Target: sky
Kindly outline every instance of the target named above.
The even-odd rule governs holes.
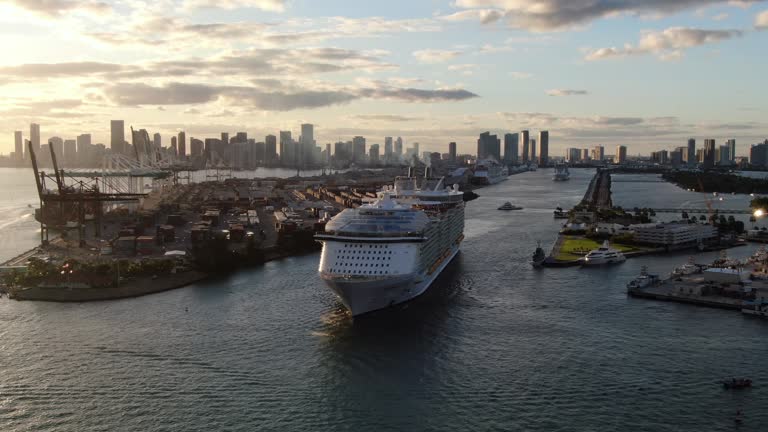
[[[288,129],[298,136],[300,123],[314,123],[318,145],[364,135],[370,144],[384,142],[383,136],[402,136],[408,145],[418,141],[424,150],[447,152],[447,142],[457,141],[459,152],[475,153],[478,133],[550,130],[550,155],[563,155],[567,147],[607,146],[609,155],[616,145],[627,145],[631,155],[685,145],[686,139],[737,139],[737,155],[746,155],[750,145],[768,138],[768,0],[389,0],[385,2],[333,0],[0,0],[0,154],[13,151],[13,132],[20,129],[27,140],[30,122],[40,123],[43,141],[55,135],[69,140],[82,133],[92,133],[94,143],[109,143],[109,119],[122,119],[131,126],[162,134],[164,146],[181,129],[197,139],[244,131],[256,139]]]

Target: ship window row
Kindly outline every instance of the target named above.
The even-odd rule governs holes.
[[[346,259],[363,260],[369,261],[370,260],[375,260],[380,261],[384,260],[388,261],[391,260],[391,257],[363,257],[343,256],[337,256],[337,259],[342,259],[342,260]]]
[[[390,255],[394,253],[391,251],[365,251],[349,250],[343,249],[339,252],[343,253],[362,254],[377,255],[381,255],[383,254]]]
[[[359,270],[347,270],[335,269],[331,269],[332,274],[333,273],[352,274],[365,274],[370,275],[377,274],[382,275],[389,274],[389,271],[381,271]]]
[[[348,267],[346,266],[353,267],[390,267],[390,264],[373,264],[351,263],[342,263],[336,262],[335,265],[341,267]]]
[[[372,245],[368,244],[368,249],[388,249],[390,245]],[[365,245],[361,244],[356,244],[352,243],[354,244],[345,244],[344,247],[359,248],[365,248]]]

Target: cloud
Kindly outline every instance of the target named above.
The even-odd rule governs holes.
[[[397,123],[400,122],[405,122],[418,121],[424,119],[421,117],[412,117],[399,115],[379,114],[372,114],[368,115],[362,114],[352,116],[353,118],[366,121],[376,121]]]
[[[77,12],[83,12],[99,14],[103,14],[111,11],[111,7],[107,3],[94,0],[9,0],[8,2],[17,7],[45,17],[58,17],[62,15]]]
[[[0,76],[4,77],[34,79],[89,75],[116,72],[124,70],[124,66],[110,63],[94,62],[68,62],[64,63],[48,63],[26,64],[15,66],[0,67]]]
[[[460,51],[450,50],[444,50],[429,49],[425,50],[421,50],[413,52],[413,56],[420,62],[425,63],[438,63],[445,62],[454,58],[458,57],[461,53]]]
[[[643,34],[636,46],[628,44],[621,48],[614,47],[597,49],[590,52],[586,55],[586,60],[598,60],[608,58],[635,55],[652,54],[664,60],[673,59],[681,57],[685,49],[718,42],[742,36],[743,32],[739,30],[712,30],[678,27],[673,27],[660,31],[648,31]]]
[[[558,97],[563,96],[571,96],[586,95],[589,93],[585,90],[561,89],[552,89],[546,91],[546,94],[550,96],[554,96]]]
[[[473,75],[474,71],[478,65],[474,64],[456,64],[448,66],[448,70],[457,72],[463,75],[468,76]]]
[[[112,103],[121,106],[166,105],[180,105],[203,104],[223,99],[229,104],[244,105],[257,109],[268,111],[289,111],[299,109],[312,109],[347,103],[361,98],[384,99],[415,103],[425,103],[451,101],[461,101],[479,96],[464,89],[429,89],[401,88],[384,86],[362,87],[335,87],[319,88],[315,86],[308,88],[292,83],[276,88],[267,88],[180,83],[172,83],[156,86],[140,83],[118,83],[105,86],[104,94]]]
[[[286,0],[187,0],[183,5],[188,9],[214,8],[223,9],[229,9],[252,8],[273,12],[284,12],[285,10]]]
[[[490,24],[500,20],[503,16],[503,12],[495,9],[472,9],[470,10],[460,11],[449,15],[441,16],[440,19],[447,21],[459,22],[460,21],[479,21],[483,24]]]
[[[623,14],[650,16],[659,16],[708,5],[732,3],[726,0],[555,0],[456,0],[455,6],[466,10],[458,12],[458,17],[469,17],[473,14],[480,15],[475,11],[493,9],[499,11],[512,27],[536,31],[550,31],[563,29],[586,24],[601,18]],[[756,3],[762,0],[740,0],[740,4],[749,4]]]
[[[754,24],[755,29],[762,30],[768,30],[768,10],[766,10],[756,15],[755,19]]]
[[[727,13],[722,13],[712,17],[713,20],[716,21],[721,21],[726,20],[729,16],[729,14]]]

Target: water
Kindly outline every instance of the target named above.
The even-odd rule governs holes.
[[[0,262],[3,262],[39,244],[39,225],[34,218],[34,208],[39,208],[39,200],[35,184],[34,176],[31,169],[0,168]]]
[[[553,207],[574,205],[583,194],[592,172],[574,169],[571,182],[552,183],[550,170],[515,175],[508,181],[479,191],[481,198],[468,204],[466,239],[453,267],[441,276],[427,295],[399,309],[352,323],[315,274],[318,255],[293,258],[186,288],[130,300],[82,304],[58,304],[0,301],[0,431],[247,431],[264,430],[361,431],[527,430],[542,431],[733,431],[733,413],[740,407],[747,413],[741,431],[763,431],[768,410],[767,322],[732,312],[628,298],[624,286],[645,265],[660,273],[688,260],[686,255],[634,258],[619,266],[600,269],[575,268],[534,270],[527,263],[539,240],[548,248],[560,222],[552,219]],[[756,380],[756,388],[741,392],[724,392],[717,380],[742,375]],[[526,208],[517,212],[500,212],[495,209],[506,200]],[[749,254],[752,246],[732,250],[734,257]],[[711,254],[697,256],[698,261],[712,260]]]

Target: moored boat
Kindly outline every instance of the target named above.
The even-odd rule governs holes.
[[[615,249],[611,248],[609,242],[606,240],[600,248],[591,251],[583,258],[582,265],[589,266],[616,264],[624,262],[626,258],[623,253]]]

